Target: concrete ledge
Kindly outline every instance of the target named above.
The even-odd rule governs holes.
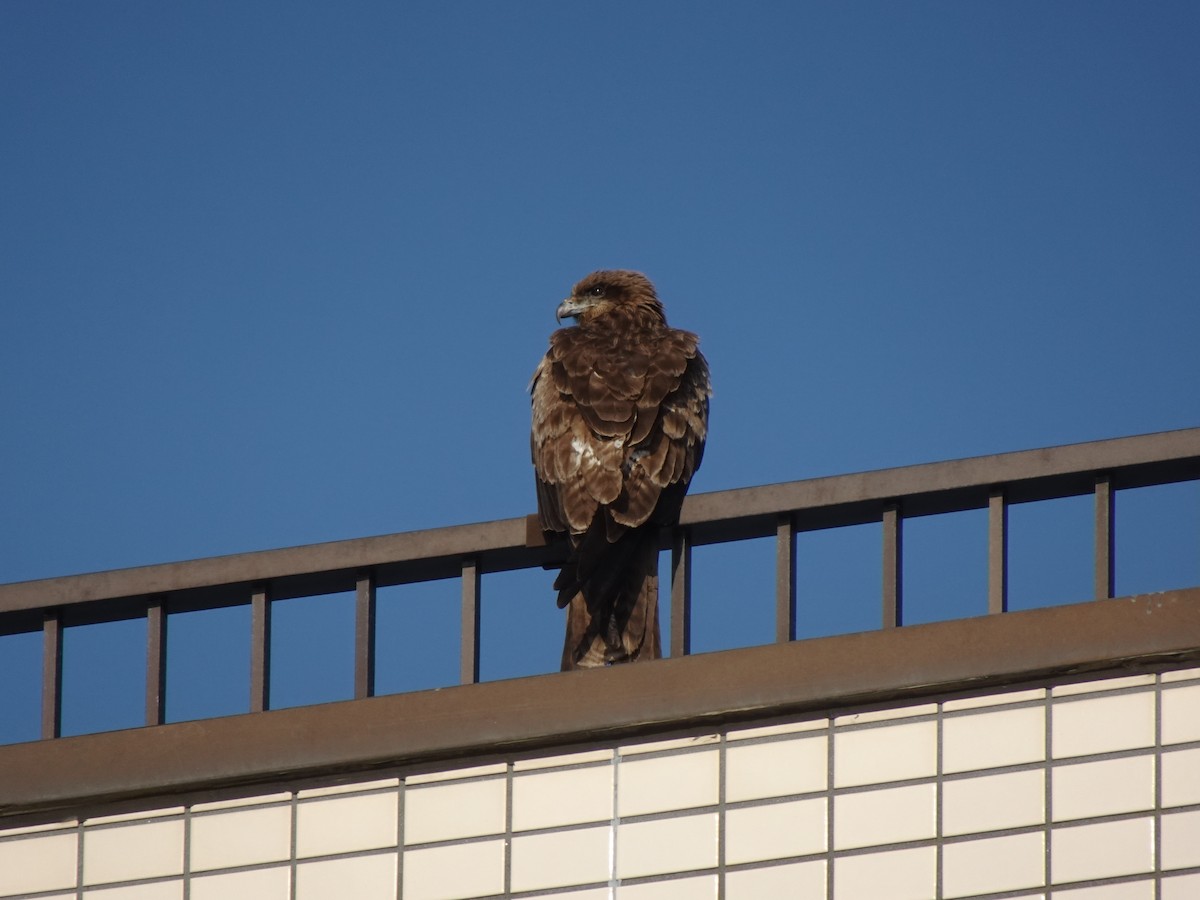
[[[1095,670],[1135,670],[1200,659],[1200,588],[698,655],[618,668],[549,675],[5,746],[0,747],[0,825],[101,803],[394,767],[493,757],[497,754],[603,743],[636,736],[1006,684],[1013,684]]]

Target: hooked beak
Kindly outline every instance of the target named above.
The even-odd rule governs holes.
[[[556,310],[556,320],[560,325],[564,318],[577,319],[590,304],[575,297],[569,297],[560,303]]]

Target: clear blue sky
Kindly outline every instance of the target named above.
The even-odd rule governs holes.
[[[596,267],[639,268],[655,280],[672,324],[699,332],[715,378],[710,441],[696,492],[1199,425],[1196,340],[1200,332],[1200,9],[1194,2],[520,3],[5,1],[0,10],[0,583],[522,515],[534,510],[526,386],[570,284]],[[553,669],[562,630],[544,572],[496,579],[497,591],[529,595],[547,636],[530,663],[520,647],[483,661],[492,676]],[[81,660],[128,642],[139,678],[141,638],[130,623],[71,637]],[[0,670],[21,681],[38,666],[31,639],[1,638]],[[345,627],[319,611],[277,617],[297,642]],[[67,668],[69,727],[86,731],[85,713],[84,675]],[[211,660],[181,622],[177,659]],[[212,635],[242,634],[237,610],[206,620]],[[696,573],[729,569],[737,557],[717,549]],[[336,648],[333,681],[344,696],[344,651]],[[29,714],[11,713],[8,734],[26,734]],[[770,571],[747,579],[769,593]]]

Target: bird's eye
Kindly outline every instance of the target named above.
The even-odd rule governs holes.
[[[591,296],[599,297],[603,296],[605,292],[605,288],[601,285],[597,285],[592,288],[589,292]]]

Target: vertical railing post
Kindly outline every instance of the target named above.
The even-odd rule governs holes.
[[[270,668],[270,633],[271,603],[266,584],[258,584],[253,588],[251,602],[251,665],[250,712],[261,712],[269,709]]]
[[[167,633],[166,599],[162,597],[156,597],[147,602],[147,661],[145,695],[145,723],[149,726],[163,724],[165,715],[165,688],[166,684],[165,657]]]
[[[59,608],[45,610],[43,618],[43,653],[41,735],[42,739],[52,739],[58,737],[61,732],[62,656],[62,614]]]
[[[796,627],[796,592],[795,588],[796,570],[795,549],[796,545],[794,520],[790,514],[779,516],[776,533],[776,593],[775,616],[775,641],[779,643],[794,640]]]
[[[1003,487],[993,487],[989,496],[988,515],[988,613],[993,614],[1006,612],[1008,608],[1007,583],[1008,509]]]
[[[375,687],[375,640],[376,586],[373,572],[361,572],[356,581],[355,630],[355,699],[363,699],[374,695]]]
[[[1095,483],[1095,599],[1108,599],[1114,596],[1114,530],[1113,526],[1114,498],[1110,474],[1104,473],[1096,476]]]
[[[902,605],[902,519],[899,500],[885,502],[882,515],[883,549],[882,624],[885,629],[900,626],[903,620]]]
[[[691,622],[691,599],[690,595],[691,575],[691,541],[690,532],[685,528],[676,528],[672,540],[671,569],[671,614],[670,657],[677,658],[690,654]]]
[[[478,560],[474,558],[468,558],[462,562],[462,608],[460,670],[460,681],[465,685],[479,682],[480,666],[480,593],[481,581]]]

